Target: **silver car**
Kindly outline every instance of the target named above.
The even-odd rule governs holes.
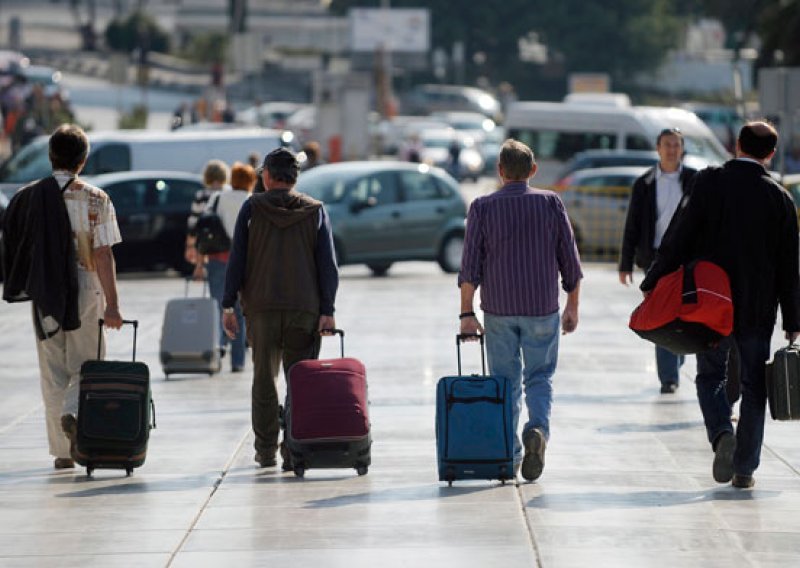
[[[436,260],[445,272],[451,273],[459,271],[464,237],[466,206],[456,181],[442,170],[428,165],[394,161],[363,161],[323,165],[302,173],[297,184],[298,190],[324,202],[332,224],[338,264],[367,264],[375,276],[385,275],[394,262],[413,260]]]

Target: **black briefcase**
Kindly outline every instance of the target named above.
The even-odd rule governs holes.
[[[779,349],[774,355],[773,361],[766,366],[766,384],[770,413],[774,420],[800,420],[800,346],[790,342],[789,346]]]

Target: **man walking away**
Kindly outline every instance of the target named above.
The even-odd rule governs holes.
[[[634,182],[631,194],[623,236],[619,266],[619,282],[626,286],[633,282],[633,261],[645,271],[649,268],[684,195],[688,194],[690,183],[697,170],[681,165],[684,149],[683,135],[678,129],[670,128],[661,131],[657,138],[656,148],[659,156],[659,163],[648,170]],[[678,389],[680,368],[684,362],[684,356],[675,354],[660,346],[655,346],[657,372],[661,385],[661,394],[672,394]]]
[[[98,319],[103,318],[107,327],[118,329],[123,324],[118,305],[114,258],[110,247],[121,241],[113,206],[107,194],[77,178],[89,154],[89,142],[83,130],[72,124],[60,126],[50,137],[48,151],[54,174],[20,189],[10,203],[5,218],[4,251],[4,300],[14,302],[31,300],[50,453],[55,457],[55,469],[74,468],[70,444],[76,434],[81,363],[97,357]]]
[[[477,198],[470,206],[461,269],[458,280],[461,296],[460,333],[483,333],[484,329],[476,317],[473,306],[475,290],[480,287],[481,308],[485,315],[485,333],[490,374],[506,377],[512,386],[514,432],[518,429],[523,387],[528,415],[522,434],[522,444],[515,435],[514,448],[515,468],[521,466],[523,477],[530,481],[537,479],[543,471],[545,449],[550,432],[549,425],[552,401],[552,377],[556,369],[559,335],[559,300],[558,277],[560,272],[562,288],[567,292],[567,302],[560,323],[562,334],[576,330],[578,322],[579,285],[582,274],[574,235],[561,199],[556,193],[529,187],[528,180],[535,175],[537,168],[532,150],[523,143],[510,139],[503,144],[499,156],[498,171],[504,185],[493,194]]]
[[[239,331],[234,309],[236,298],[240,296],[253,356],[252,421],[255,438],[255,460],[262,468],[276,465],[279,429],[279,407],[276,380],[281,362],[285,372],[297,361],[318,358],[320,335],[335,327],[334,304],[339,282],[330,223],[321,203],[293,189],[298,176],[299,167],[295,155],[281,147],[269,153],[264,160],[262,177],[266,192],[254,195],[243,204],[236,222],[223,299],[223,325],[230,338]],[[284,472],[292,469],[291,459],[281,443]]]
[[[765,364],[770,355],[770,341],[779,304],[786,338],[793,341],[800,335],[800,275],[798,265],[798,226],[795,206],[789,193],[771,178],[765,167],[775,153],[779,135],[773,126],[763,121],[754,121],[742,127],[737,140],[736,158],[717,168],[709,168],[697,174],[691,194],[670,237],[660,250],[653,265],[640,286],[646,293],[654,288],[659,278],[691,260],[700,258],[716,262],[730,277],[734,312],[734,333],[716,349],[698,355],[696,386],[709,440],[715,453],[712,471],[714,479],[720,483],[732,482],[735,488],[748,488],[754,485],[753,473],[759,466],[764,430],[766,397]],[[735,434],[731,419],[731,406],[725,390],[727,356],[731,340],[738,348],[741,391],[740,415]]]

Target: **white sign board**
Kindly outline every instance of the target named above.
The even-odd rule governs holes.
[[[392,52],[409,52],[416,53],[430,51],[430,15],[428,9],[379,9],[353,8],[349,13],[351,50],[356,52],[363,51],[371,52],[382,49]]]

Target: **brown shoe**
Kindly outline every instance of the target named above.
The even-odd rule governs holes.
[[[732,480],[732,486],[736,488],[743,489],[748,489],[753,487],[755,483],[754,477],[751,475],[746,475],[734,474]]]
[[[75,463],[72,459],[68,458],[56,458],[54,461],[54,465],[55,469],[69,469],[75,467]]]
[[[64,433],[70,442],[70,455],[73,461],[75,460],[77,436],[77,421],[74,415],[66,414],[61,417],[61,425]]]

